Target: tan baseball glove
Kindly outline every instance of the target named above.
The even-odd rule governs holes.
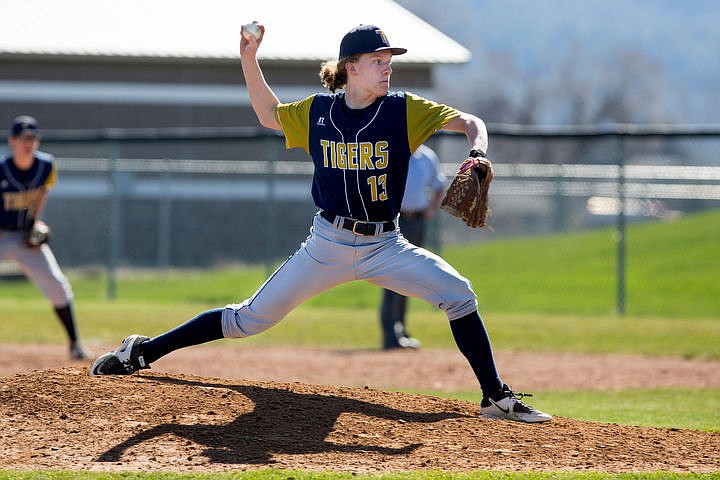
[[[49,226],[40,220],[36,220],[31,229],[27,231],[23,239],[26,246],[32,248],[38,247],[43,244],[49,242],[51,235],[51,231]]]
[[[470,227],[482,227],[486,225],[486,220],[489,215],[488,198],[489,187],[493,177],[492,164],[487,158],[473,158],[465,161],[451,183],[441,203],[441,209],[461,219]]]

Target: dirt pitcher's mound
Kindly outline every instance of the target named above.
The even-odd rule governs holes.
[[[128,377],[87,377],[86,369],[77,367],[26,373],[0,379],[0,469],[24,469],[199,471],[246,470],[266,467],[354,472],[383,472],[403,470],[589,470],[609,472],[645,471],[714,472],[720,463],[720,434],[683,430],[620,426],[557,418],[549,424],[533,425],[479,418],[477,404],[425,396],[384,392],[367,388],[332,387],[297,383],[252,382],[146,372]]]

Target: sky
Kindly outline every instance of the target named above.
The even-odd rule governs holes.
[[[470,63],[460,66],[443,66],[438,69],[439,92],[448,102],[463,108],[485,105],[480,96],[503,95],[512,102],[513,112],[521,111],[532,98],[537,120],[546,123],[569,123],[572,95],[584,97],[589,110],[597,106],[610,89],[624,89],[628,104],[624,114],[637,123],[720,124],[720,1],[710,0],[447,0],[440,2],[421,0],[395,0],[400,4],[471,50],[474,56]]]

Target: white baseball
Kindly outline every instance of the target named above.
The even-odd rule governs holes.
[[[257,23],[250,23],[242,26],[242,33],[245,39],[249,40],[251,36],[255,38],[258,42],[262,34],[261,30]]]

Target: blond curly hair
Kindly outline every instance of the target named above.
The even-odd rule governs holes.
[[[357,61],[359,55],[353,55],[337,61],[327,61],[322,64],[319,76],[323,85],[333,93],[337,90],[342,89],[347,85],[347,72],[345,66],[347,63],[351,63]]]

